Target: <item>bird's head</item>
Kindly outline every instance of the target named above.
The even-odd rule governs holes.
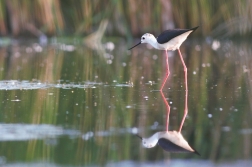
[[[155,38],[152,34],[148,33],[144,34],[141,38],[141,43],[150,43],[150,41],[154,38]]]
[[[151,148],[155,146],[156,146],[157,142],[158,142],[158,138],[156,137],[154,137],[154,135],[149,138],[142,138],[141,136],[137,135],[137,137],[139,137],[142,141],[142,145],[147,148]]]
[[[152,35],[153,34],[147,33],[145,34],[141,37],[141,41],[137,44],[129,49],[130,50],[139,45],[143,43],[151,43],[151,41],[154,41],[152,40],[156,38]]]

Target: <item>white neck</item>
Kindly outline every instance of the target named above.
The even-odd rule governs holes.
[[[144,138],[143,141],[143,145],[148,148],[154,147],[157,143],[159,139],[159,133],[161,132],[158,132],[156,133],[150,137],[148,138]]]
[[[148,41],[148,43],[154,47],[154,48],[159,49],[161,48],[158,46],[157,40],[153,35]]]

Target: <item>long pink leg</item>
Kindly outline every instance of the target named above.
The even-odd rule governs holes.
[[[168,132],[169,121],[170,107],[170,106],[165,97],[162,91],[162,89],[160,92],[162,96],[164,102],[166,106],[167,111],[166,122],[166,131]]]
[[[181,132],[184,122],[188,112],[188,91],[187,76],[187,68],[184,62],[182,55],[180,51],[180,49],[178,49],[178,50],[180,57],[181,60],[184,67],[185,81],[185,103],[184,116],[183,116],[179,130],[179,132]]]
[[[170,73],[169,68],[168,55],[167,50],[165,50],[166,56],[166,63],[167,69],[166,78],[164,80],[160,89],[161,92],[168,78]]]

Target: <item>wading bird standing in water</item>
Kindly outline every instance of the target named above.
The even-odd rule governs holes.
[[[168,79],[170,73],[169,68],[168,56],[167,51],[170,50],[175,51],[173,50],[178,50],[178,52],[184,68],[185,78],[185,107],[184,114],[180,127],[179,132],[181,132],[182,128],[183,125],[188,112],[188,107],[187,103],[188,99],[187,100],[188,94],[187,74],[187,68],[185,64],[181,53],[179,47],[180,49],[181,44],[185,41],[189,34],[195,31],[198,27],[197,25],[197,27],[189,29],[177,29],[167,30],[163,32],[156,38],[151,34],[147,33],[145,34],[141,37],[141,41],[137,44],[129,49],[130,50],[135,47],[143,43],[147,43],[151,45],[155,48],[159,50],[165,50],[166,56],[167,70],[167,74],[160,89],[160,91],[162,91],[167,79]]]
[[[160,89],[161,90],[162,90],[167,79],[170,73],[169,69],[168,56],[167,51],[170,50],[175,51],[173,50],[178,50],[182,63],[184,67],[185,77],[185,81],[186,89],[187,91],[187,69],[185,64],[181,53],[179,47],[180,49],[181,44],[185,41],[189,34],[195,31],[198,27],[194,27],[196,28],[186,29],[177,29],[167,30],[163,32],[156,38],[151,34],[149,33],[144,34],[141,38],[141,41],[137,44],[129,49],[130,50],[139,45],[143,43],[147,43],[151,45],[155,48],[159,50],[165,50],[166,55],[167,71],[166,77]]]
[[[166,131],[162,132],[157,132],[152,136],[148,138],[144,138],[137,136],[142,140],[143,146],[149,148],[154,147],[157,143],[165,150],[171,152],[191,152],[195,153],[199,155],[197,151],[191,147],[189,145],[182,135],[181,132],[184,122],[188,112],[188,105],[187,107],[188,99],[188,95],[187,72],[187,68],[185,64],[181,53],[179,48],[189,35],[191,33],[195,31],[198,27],[188,29],[177,29],[167,30],[163,32],[156,38],[151,34],[147,33],[142,36],[140,42],[134,46],[129,49],[130,50],[135,47],[143,43],[147,43],[151,45],[155,48],[159,50],[165,50],[166,57],[167,73],[165,78],[160,89],[161,94],[167,108],[167,120]],[[168,131],[168,130],[170,107],[164,96],[162,91],[165,84],[168,78],[170,73],[169,68],[168,54],[167,53],[168,50],[178,50],[184,69],[185,77],[185,108],[183,117],[180,126],[179,131]]]

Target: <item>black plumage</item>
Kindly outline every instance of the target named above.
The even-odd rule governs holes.
[[[183,153],[192,153],[192,152],[182,147],[177,145],[170,141],[164,138],[160,138],[158,141],[159,146],[163,148],[164,150],[168,152]],[[195,150],[194,149],[194,153],[198,155],[201,155]]]
[[[172,39],[186,32],[190,31],[194,31],[200,26],[195,27],[190,29],[177,29],[167,30],[163,32],[157,37],[157,41],[159,44],[163,44],[166,43]]]

